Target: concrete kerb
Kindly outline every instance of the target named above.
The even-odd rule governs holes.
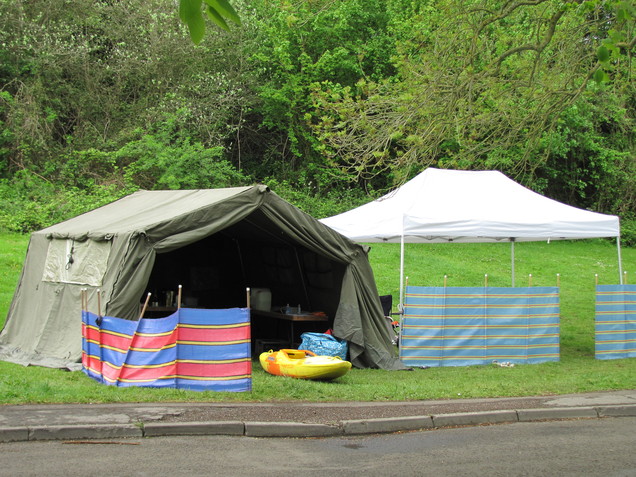
[[[219,435],[257,437],[326,437],[386,433],[455,427],[538,421],[636,416],[636,404],[620,405],[527,409],[456,413],[425,416],[412,416],[359,420],[345,420],[333,425],[312,423],[284,422],[252,422],[230,421],[190,422],[155,422],[131,424],[109,424],[0,427],[0,442],[8,442],[42,440],[59,440],[133,438],[187,435]]]
[[[28,440],[66,440],[89,439],[128,438],[143,437],[143,432],[140,426],[132,424],[117,424],[107,425],[99,424],[97,425],[66,425],[40,426],[30,427],[28,430]]]
[[[167,422],[169,423],[154,422],[148,423],[143,426],[143,437],[187,435],[216,435],[239,436],[245,435],[245,423],[238,421],[212,421],[208,422]]]
[[[324,424],[285,422],[245,422],[245,436],[250,437],[330,437],[343,434],[341,428]]]
[[[599,417],[621,417],[636,416],[636,405],[613,405],[611,406],[601,406],[597,408]]]
[[[598,418],[599,414],[597,409],[593,407],[578,407],[570,408],[565,407],[561,408],[535,409],[518,410],[517,412],[518,418],[520,422],[527,422],[549,420],[572,419],[594,418]]]
[[[437,415],[432,416],[433,423],[436,428],[459,426],[468,426],[488,424],[509,423],[518,421],[517,411],[513,410],[500,410],[496,411],[476,412],[457,413]]]
[[[403,431],[409,431],[427,429],[431,429],[435,427],[432,416],[407,416],[405,417],[369,419],[367,420],[352,420],[342,421],[340,426],[344,435],[350,435],[369,434],[382,433],[387,433]]]
[[[29,429],[26,427],[6,427],[4,428],[0,428],[0,442],[29,441]]]

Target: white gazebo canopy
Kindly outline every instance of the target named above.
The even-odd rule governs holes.
[[[620,280],[622,284],[622,268],[620,252],[620,226],[618,217],[589,211],[573,207],[545,197],[526,188],[497,171],[462,171],[428,168],[404,185],[374,201],[344,213],[320,220],[326,225],[355,241],[372,243],[387,242],[402,244],[400,293],[402,294],[404,249],[404,243],[449,242],[491,242],[510,241],[512,245],[512,278],[514,287],[514,242],[607,237],[617,237]]]

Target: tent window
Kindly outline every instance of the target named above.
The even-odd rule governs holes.
[[[101,286],[109,256],[111,247],[111,241],[99,241],[87,240],[82,243],[74,240],[54,239],[50,241],[42,280],[49,282],[58,282],[94,286]]]

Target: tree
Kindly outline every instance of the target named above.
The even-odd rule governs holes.
[[[542,140],[546,133],[554,130],[562,113],[588,94],[596,94],[587,88],[592,81],[619,90],[631,84],[633,71],[632,57],[636,40],[634,2],[621,1],[477,0],[466,2],[439,0],[423,6],[411,19],[409,27],[413,34],[401,47],[398,78],[383,82],[361,81],[355,88],[337,88],[325,83],[313,93],[316,107],[324,113],[314,119],[316,130],[328,147],[327,154],[351,177],[370,177],[387,170],[398,171],[403,177],[428,165],[463,169],[490,168],[500,169],[525,183],[531,183],[551,152]]]
[[[245,116],[239,142],[234,143],[234,152],[240,151],[241,161],[260,181],[273,176],[317,195],[335,189],[344,182],[342,177],[335,177],[324,163],[321,148],[308,121],[316,112],[310,95],[314,85],[325,81],[342,86],[354,86],[362,77],[379,81],[395,73],[392,57],[397,53],[393,25],[398,17],[386,8],[385,0],[319,0],[295,2],[268,0],[251,0],[249,10],[244,15],[244,30],[255,35],[245,60],[259,76],[255,88],[260,99]]]

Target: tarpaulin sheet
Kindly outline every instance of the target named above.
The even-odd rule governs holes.
[[[237,308],[213,310],[181,308],[169,317],[134,321],[109,316],[101,317],[87,311],[82,311],[82,370],[90,377],[104,384],[120,386],[168,387],[202,391],[251,391],[251,349],[249,308]]]
[[[595,347],[595,359],[616,359],[636,357],[636,285],[598,285],[596,289]]]
[[[556,287],[504,288],[488,287],[407,287],[401,328],[400,357],[405,364],[411,366],[458,366],[488,364],[494,361],[527,364],[559,360],[559,293]]]

